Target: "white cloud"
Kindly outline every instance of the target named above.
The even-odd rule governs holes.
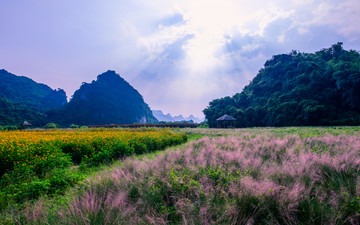
[[[309,30],[303,27],[298,27],[297,29],[298,33],[302,35],[308,33],[309,31]]]
[[[312,22],[315,24],[319,24],[332,26],[338,33],[343,35],[346,37],[351,38],[358,37],[360,33],[360,3],[356,0],[348,0],[346,1],[339,1],[327,2],[321,3],[318,7],[314,12],[314,18]]]

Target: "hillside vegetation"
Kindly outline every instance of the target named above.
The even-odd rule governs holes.
[[[54,90],[44,84],[38,83],[24,76],[17,76],[8,72],[5,70],[0,70],[0,125],[20,125],[25,119],[34,125],[42,125],[46,118],[45,112],[52,109],[57,109],[63,106],[67,101],[65,92],[62,89]]]
[[[0,125],[19,125],[23,123],[24,121],[28,121],[29,122],[35,126],[40,126],[44,124],[46,119],[46,115],[34,109],[21,104],[16,103],[12,103],[7,99],[3,97],[0,96]]]
[[[144,102],[143,98],[136,89],[135,89],[121,77],[113,71],[108,71],[97,76],[97,80],[90,83],[83,83],[80,88],[76,91],[68,104],[67,104],[60,110],[53,111],[48,114],[50,119],[64,125],[76,124],[79,125],[93,125],[116,124],[149,123],[157,121],[153,115],[148,105]]]
[[[238,127],[268,126],[298,126],[321,125],[360,125],[360,53],[354,50],[344,50],[340,42],[331,47],[314,53],[301,53],[295,50],[288,54],[276,55],[266,62],[264,66],[250,83],[243,90],[232,97],[226,97],[211,101],[204,112],[211,128],[216,126],[216,119],[226,113],[236,118]]]
[[[41,112],[45,112],[51,109],[59,108],[67,102],[65,92],[61,89],[53,90],[48,86],[44,84],[38,83],[34,81],[29,78],[22,76],[17,76],[8,72],[5,70],[0,70],[0,96],[7,98],[10,102],[14,103],[18,103],[35,109]]]

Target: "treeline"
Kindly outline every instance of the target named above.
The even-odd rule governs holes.
[[[330,125],[360,125],[360,53],[354,50],[344,50],[341,41],[328,48],[312,53],[302,53],[295,51],[285,54],[276,55],[266,62],[264,66],[250,83],[243,90],[231,97],[212,100],[207,108],[203,110],[210,127],[216,127],[216,119],[224,114],[230,115],[236,118],[238,127],[270,126],[307,126]]]
[[[30,107],[26,107],[25,105],[13,103],[9,102],[6,98],[0,96],[0,131],[3,127],[3,126],[7,129],[17,129],[15,125],[19,126],[25,121],[31,121],[31,123],[35,126],[39,126],[45,123],[46,117],[46,115]],[[8,126],[12,124],[14,126]]]

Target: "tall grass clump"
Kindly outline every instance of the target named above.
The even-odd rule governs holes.
[[[40,223],[75,224],[241,224],[360,224],[360,139],[358,135],[322,135],[311,137],[301,137],[297,135],[288,135],[281,137],[275,135],[247,133],[244,132],[235,136],[217,137],[205,137],[194,141],[176,150],[170,149],[152,159],[146,158],[139,159],[127,158],[121,166],[115,167],[92,179],[84,192],[79,194],[67,205],[60,210],[38,210],[36,205],[24,213],[21,223]]]

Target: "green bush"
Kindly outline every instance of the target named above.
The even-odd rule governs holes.
[[[84,177],[83,176],[68,169],[59,169],[57,168],[53,170],[48,175],[48,179],[50,183],[51,187],[49,193],[46,194],[55,194],[59,193],[59,194],[63,193],[66,188],[75,184],[80,180]]]
[[[81,163],[84,156],[91,156],[94,152],[95,150],[93,146],[88,142],[84,140],[85,141],[70,140],[72,141],[66,142],[61,142],[59,146],[62,150],[63,153],[67,153],[71,158],[72,162],[75,164],[79,164]]]
[[[47,129],[54,129],[58,128],[58,125],[54,123],[49,123],[45,125],[44,128]]]
[[[209,128],[209,125],[206,123],[201,123],[199,127],[198,125],[198,128]]]
[[[16,198],[17,202],[22,202],[26,200],[36,199],[41,196],[49,192],[51,185],[49,181],[48,180],[44,180],[40,181],[41,180],[37,180],[27,183],[23,183],[18,186],[19,187],[14,189],[19,191],[13,194]]]
[[[120,140],[117,140],[114,144],[114,146],[112,150],[111,149],[112,158],[117,159],[125,156],[129,156],[133,154],[135,150],[128,145]]]

